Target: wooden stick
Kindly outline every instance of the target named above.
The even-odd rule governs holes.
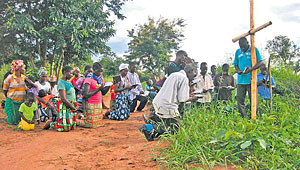
[[[267,87],[267,83],[268,77],[270,81],[269,75],[270,77],[270,58],[269,56],[268,64],[268,68],[266,80],[264,86],[264,91]]]
[[[269,64],[268,62],[269,68],[269,85],[270,89],[269,87],[270,91],[270,115],[272,112],[272,85],[271,70],[270,60],[271,60],[269,57]]]
[[[256,119],[257,99],[257,69],[256,69],[251,72],[251,119]],[[256,65],[256,56],[255,39],[255,35],[253,34],[251,34],[251,53],[252,67]],[[250,30],[253,31],[254,29],[254,24],[253,7],[253,0],[250,0]]]
[[[259,31],[273,24],[272,23],[271,21],[268,22],[252,30],[248,31],[248,32],[236,37],[232,39],[233,44],[234,43],[240,39],[240,38],[245,37],[251,34],[254,34]]]

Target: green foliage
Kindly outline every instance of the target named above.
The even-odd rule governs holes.
[[[279,67],[276,69],[272,69],[272,71],[271,73],[274,79],[276,84],[276,88],[274,88],[274,93],[279,94],[282,96],[294,96],[298,98],[300,98],[300,76],[298,75],[293,73],[292,69],[285,67]]]
[[[10,65],[2,65],[1,69],[0,70],[0,84],[2,88],[2,84],[4,76],[11,68]]]
[[[171,20],[160,17],[157,21],[153,18],[149,17],[148,19],[148,23],[142,24],[144,25],[139,25],[132,29],[128,31],[128,35],[132,40],[128,43],[130,55],[126,56],[128,61],[137,61],[142,62],[143,66],[147,71],[152,72],[157,72],[161,73],[161,72],[165,66],[165,64],[169,59],[170,55],[174,50],[178,50],[179,46],[182,41],[184,37],[183,33],[183,29],[185,26],[183,19],[177,19]]]
[[[273,40],[269,40],[267,43],[266,48],[269,52],[271,54],[270,56],[274,64],[275,63],[280,64],[280,63],[283,64],[290,66],[296,73],[300,71],[300,50],[298,46],[286,36],[279,35],[281,36],[276,36]]]
[[[175,135],[169,137],[170,142],[169,149],[162,152],[160,159],[167,163],[168,167],[178,166],[178,169],[187,167],[189,165],[201,165],[207,168],[219,164],[225,166],[229,164],[233,164],[244,169],[293,169],[300,158],[300,151],[299,142],[300,138],[299,133],[300,120],[299,117],[300,111],[298,107],[300,101],[292,97],[290,100],[283,100],[277,96],[274,100],[274,112],[269,115],[267,107],[262,107],[261,110],[262,113],[257,120],[253,120],[243,119],[234,107],[234,103],[210,105],[209,107],[202,107],[185,113],[185,116],[181,123],[180,131]]]
[[[103,66],[104,70],[103,75],[106,76],[111,76],[118,75],[120,73],[118,68],[121,63],[124,63],[124,60],[122,58],[116,57],[104,57],[99,60],[99,61]]]
[[[115,16],[119,19],[124,19],[124,17],[120,12],[121,8],[126,0],[98,0],[94,1],[86,0],[78,0],[66,1],[50,0],[46,1],[38,0],[30,0],[26,1],[14,0],[5,0],[0,3],[1,15],[0,20],[1,24],[0,31],[4,36],[0,39],[1,49],[8,49],[10,53],[6,53],[2,56],[12,56],[32,63],[37,59],[41,59],[41,65],[45,66],[47,62],[59,71],[59,68],[66,64],[80,64],[82,60],[90,60],[91,54],[111,54],[110,48],[106,44],[109,38],[115,34],[114,26],[115,22],[110,17]]]
[[[169,140],[169,146],[167,150],[162,151],[158,157],[159,161],[166,163],[165,166],[170,169],[187,169],[191,167],[201,167],[207,169],[212,168],[216,165],[226,166],[234,164],[238,169],[299,169],[300,149],[299,143],[300,137],[300,107],[299,90],[300,76],[294,74],[290,69],[282,67],[271,71],[277,84],[276,91],[279,95],[274,95],[273,102],[273,112],[269,114],[269,108],[266,103],[259,98],[258,120],[250,120],[246,118],[242,118],[238,112],[236,101],[224,103],[212,103],[209,105],[191,109],[186,111],[183,120],[181,120],[180,129],[178,133],[174,135],[168,135],[164,138]]]

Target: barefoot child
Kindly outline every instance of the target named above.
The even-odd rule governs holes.
[[[29,130],[34,130],[35,116],[35,111],[37,110],[37,106],[34,101],[35,101],[35,97],[33,93],[27,93],[25,98],[25,102],[21,104],[20,109],[19,107],[19,112],[21,117],[21,121],[19,123],[18,128],[28,131]]]

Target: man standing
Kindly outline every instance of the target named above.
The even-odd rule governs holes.
[[[144,94],[140,80],[138,75],[136,72],[137,67],[136,63],[132,62],[130,64],[130,70],[127,74],[127,76],[131,85],[134,87],[130,90],[129,94],[130,96],[130,100],[132,100],[132,103],[130,107],[130,112],[134,112],[137,104],[138,99],[140,102],[140,103],[137,109],[137,111],[142,111],[144,108],[147,102],[147,98],[144,96],[141,95]]]
[[[202,62],[200,65],[200,75],[199,75],[194,79],[198,81],[194,86],[194,91],[202,94],[202,97],[197,100],[197,104],[211,102],[211,93],[214,88],[213,80],[212,80],[211,76],[207,74],[207,68],[208,70],[207,64],[206,62]]]
[[[261,72],[257,74],[257,84],[258,88],[257,86],[258,93],[262,99],[266,100],[270,100],[270,89],[269,85],[270,77],[268,76],[267,75],[267,69],[265,64],[261,64],[263,65],[260,67]],[[275,82],[272,76],[271,76],[271,80],[272,88],[276,86]],[[265,87],[265,83],[267,83],[266,89]]]
[[[217,68],[216,65],[212,65],[211,68],[211,77],[213,81],[215,77],[217,72]]]
[[[257,48],[256,49],[256,54],[257,64],[254,66],[252,66],[251,57],[251,48],[246,38],[242,37],[239,41],[240,50],[239,48],[235,53],[234,66],[238,74],[237,81],[237,95],[238,109],[242,117],[245,117],[246,112],[245,111],[245,106],[244,101],[245,103],[246,94],[248,91],[248,96],[251,100],[251,71],[257,69],[261,66],[262,62],[262,58]]]
[[[150,121],[146,120],[146,124],[139,128],[140,130],[145,136],[148,141],[153,141],[157,137],[161,135],[170,129],[170,133],[175,133],[178,129],[178,124],[177,120],[179,119],[180,115],[178,108],[178,105],[187,101],[191,101],[196,99],[195,95],[194,97],[189,97],[189,83],[193,80],[196,75],[196,68],[191,64],[187,64],[184,69],[178,72],[172,73],[166,80],[164,85],[153,100],[153,105],[155,112],[151,114]]]
[[[227,64],[223,64],[222,69],[222,73],[220,73],[215,76],[214,83],[215,89],[217,93],[217,99],[220,100],[232,100],[232,90],[236,89],[235,88],[235,81],[233,76],[229,74],[229,65]]]

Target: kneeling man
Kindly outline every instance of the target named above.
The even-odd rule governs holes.
[[[146,124],[139,128],[140,130],[145,136],[148,141],[153,141],[157,137],[163,134],[168,131],[169,133],[173,133],[178,131],[178,122],[180,115],[178,108],[178,105],[185,102],[194,100],[198,99],[194,96],[191,98],[189,93],[190,91],[189,83],[193,80],[196,75],[196,69],[193,64],[187,64],[184,69],[178,72],[172,73],[166,80],[164,84],[161,89],[156,96],[153,101],[154,113],[151,113],[149,120],[145,120]]]

